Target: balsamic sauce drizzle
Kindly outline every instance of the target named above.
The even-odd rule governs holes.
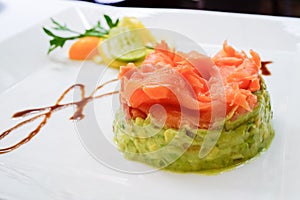
[[[83,111],[86,105],[91,101],[107,96],[117,94],[119,93],[119,91],[115,91],[102,94],[94,96],[98,91],[106,85],[119,80],[117,79],[113,79],[106,82],[97,87],[89,96],[85,96],[85,86],[82,84],[75,84],[71,86],[66,90],[62,94],[58,99],[54,105],[46,107],[30,109],[18,112],[13,115],[12,118],[18,118],[25,117],[36,114],[38,114],[19,123],[0,134],[0,140],[4,139],[7,136],[15,130],[25,125],[38,119],[42,118],[41,122],[34,130],[30,132],[28,136],[24,138],[20,141],[13,145],[5,148],[0,149],[0,154],[4,154],[12,151],[16,149],[26,143],[30,141],[34,136],[38,134],[40,130],[44,127],[50,118],[53,112],[61,110],[74,105],[76,109],[74,113],[70,118],[70,120],[81,120],[84,116]],[[77,88],[79,88],[81,95],[81,99],[78,101],[62,104],[60,103],[65,97],[68,93]]]
[[[273,63],[272,61],[262,61],[261,64],[261,71],[262,75],[269,76],[271,75],[271,73],[269,69],[268,70],[267,65]]]

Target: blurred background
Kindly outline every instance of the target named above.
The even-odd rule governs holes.
[[[140,7],[163,8],[179,8],[196,9],[217,11],[232,12],[242,13],[259,14],[279,16],[285,16],[300,17],[300,0],[83,0],[85,1],[111,5],[123,7]]]

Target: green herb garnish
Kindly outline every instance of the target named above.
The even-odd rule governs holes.
[[[117,19],[114,23],[112,20],[108,15],[104,15],[104,17],[108,26],[111,28],[113,28],[117,26],[119,22],[119,19]]]
[[[101,24],[99,20],[96,25],[90,29],[87,30],[83,33],[78,32],[73,30],[69,28],[64,23],[64,25],[56,21],[52,18],[51,19],[52,22],[54,26],[51,28],[57,31],[62,31],[71,33],[76,35],[74,35],[69,37],[63,37],[56,35],[48,29],[44,27],[43,28],[44,32],[53,39],[50,40],[50,46],[48,50],[48,54],[58,47],[63,47],[66,42],[66,41],[80,38],[88,36],[93,36],[97,37],[106,38],[109,33],[110,30],[111,29],[117,26],[119,22],[118,18],[114,23],[112,20],[108,15],[104,15],[104,18],[109,28],[109,29],[105,29]]]

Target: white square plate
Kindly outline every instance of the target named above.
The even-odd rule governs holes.
[[[117,8],[89,4],[68,9],[52,17],[77,29],[84,29],[92,25],[105,14],[111,15],[115,18],[125,16],[135,16],[141,19],[146,27],[168,29],[185,35],[201,45],[210,55],[217,52],[225,39],[235,47],[247,51],[251,48],[259,52],[263,60],[271,60],[275,63],[269,66],[273,76],[265,78],[270,92],[274,115],[273,123],[276,132],[276,136],[269,150],[253,161],[229,172],[214,176],[207,176],[196,174],[179,174],[162,171],[143,174],[132,174],[119,172],[104,165],[89,154],[80,142],[81,135],[94,131],[84,123],[90,120],[89,114],[96,116],[97,123],[111,145],[113,133],[111,129],[114,108],[110,98],[99,100],[87,109],[86,118],[76,124],[68,120],[74,110],[69,109],[55,113],[48,123],[33,140],[11,153],[0,155],[0,199],[150,199],[250,199],[274,200],[279,199],[300,199],[300,173],[300,147],[297,141],[300,141],[299,104],[300,96],[298,86],[300,70],[300,19],[185,10]],[[83,63],[68,60],[64,50],[59,50],[50,56],[46,55],[49,40],[40,27],[50,25],[48,20],[0,43],[1,62],[0,67],[0,131],[4,131],[18,122],[10,118],[13,113],[21,110],[53,104],[63,91],[78,80],[93,80],[97,82],[116,77],[118,72],[90,62]],[[99,146],[94,147],[107,154],[107,158],[131,165],[140,165],[134,162],[125,161],[115,147],[111,153],[99,140]],[[17,132],[7,140],[0,143],[2,147],[25,135],[33,127],[28,126]],[[79,131],[79,126],[85,128],[86,132]],[[66,101],[73,100],[70,95]]]

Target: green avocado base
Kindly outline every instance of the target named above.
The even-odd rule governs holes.
[[[180,172],[195,172],[213,174],[222,172],[244,163],[268,148],[271,143],[274,136],[274,131],[271,124],[272,114],[269,95],[262,80],[261,89],[255,93],[258,100],[257,106],[250,112],[239,117],[234,121],[227,119],[225,122],[224,127],[216,144],[210,152],[203,158],[199,159],[199,152],[204,139],[208,131],[205,129],[190,129],[186,127],[182,129],[178,130],[170,128],[159,128],[152,122],[150,115],[146,119],[138,118],[134,120],[125,120],[121,110],[116,116],[113,127],[115,135],[114,139],[120,150],[124,154],[125,158],[147,164],[156,168]]]

